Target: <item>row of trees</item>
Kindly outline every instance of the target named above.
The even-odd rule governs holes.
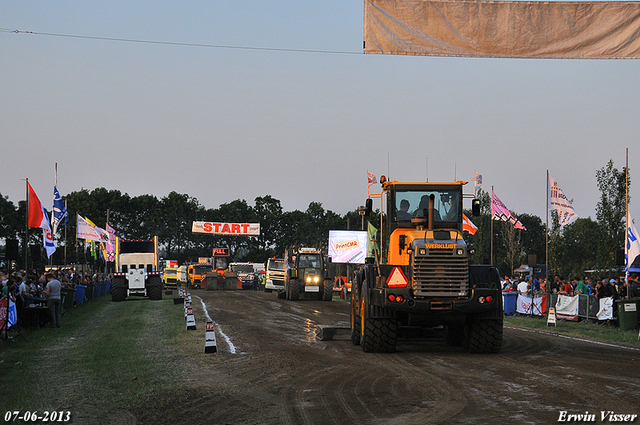
[[[262,262],[270,257],[283,255],[286,248],[292,245],[326,247],[329,230],[360,229],[362,224],[360,214],[355,210],[343,215],[324,209],[321,203],[312,202],[305,211],[283,211],[280,201],[269,195],[255,198],[253,206],[239,199],[212,209],[205,208],[197,199],[188,195],[172,192],[160,199],[152,195],[130,196],[119,191],[98,188],[91,191],[86,189],[68,194],[66,198],[70,218],[68,230],[59,230],[56,239],[58,249],[50,261],[54,264],[65,264],[65,247],[67,263],[93,262],[81,241],[79,246],[75,238],[77,213],[92,220],[97,226],[105,228],[108,213],[110,224],[121,238],[144,239],[157,234],[161,247],[161,257],[168,259],[176,259],[180,262],[196,261],[198,257],[211,256],[212,248],[228,247],[234,260]],[[557,217],[553,212],[549,235],[550,265],[552,272],[566,276],[581,275],[587,270],[612,270],[615,266],[615,253],[624,246],[625,216],[625,170],[620,171],[610,162],[595,174],[602,195],[596,208],[596,220],[581,218],[564,227],[559,226]],[[493,259],[503,274],[511,274],[513,270],[527,261],[528,255],[535,254],[539,263],[544,263],[546,251],[546,225],[540,217],[524,213],[516,215],[528,231],[515,230],[510,223],[494,222]],[[487,263],[491,255],[491,199],[488,193],[479,190],[478,196],[481,202],[481,216],[472,218],[479,230],[475,235],[465,234],[465,238],[474,251],[471,257],[472,263]],[[259,237],[227,237],[192,233],[192,221],[247,222],[260,222],[261,232]],[[24,240],[26,201],[20,201],[17,206],[0,194],[0,238]],[[32,228],[29,232],[29,244],[40,246],[42,234]],[[369,218],[376,227],[380,224],[379,216]]]

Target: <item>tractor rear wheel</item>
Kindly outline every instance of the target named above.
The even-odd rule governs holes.
[[[394,352],[396,348],[397,336],[397,319],[393,318],[370,318],[368,305],[365,300],[366,294],[363,293],[361,297],[360,316],[361,325],[360,344],[364,352]],[[363,285],[363,292],[367,289]]]
[[[123,277],[114,277],[111,283],[111,289],[110,289],[112,297],[112,302],[117,302],[124,301],[126,297],[127,293],[127,288],[126,279]]]
[[[355,345],[360,345],[361,324],[359,312],[357,311],[356,306],[358,302],[357,298],[357,294],[352,289],[351,300],[351,342]]]
[[[334,285],[332,280],[330,279],[326,279],[324,280],[323,289],[322,300],[325,301],[332,301],[333,297],[333,289]]]
[[[297,279],[290,279],[289,284],[289,299],[293,301],[298,301],[300,297],[300,281]]]
[[[160,276],[149,276],[147,284],[147,293],[150,300],[162,300],[162,291],[163,287],[162,282]]]
[[[482,353],[480,354],[497,353],[500,351],[502,343],[503,323],[503,319],[476,319],[469,321],[468,330],[468,335],[464,341],[464,349],[470,353]]]

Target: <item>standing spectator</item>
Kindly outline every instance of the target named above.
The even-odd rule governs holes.
[[[630,285],[628,288],[629,293],[631,298],[635,298],[640,297],[640,273],[636,272],[632,272],[630,276]]]
[[[624,279],[620,281],[619,280],[617,288],[617,292],[620,298],[626,298],[627,296],[627,291],[628,287],[626,279]]]
[[[45,291],[45,295],[51,318],[51,327],[61,328],[61,282],[54,278],[53,274],[49,273],[46,275],[47,283]]]
[[[538,294],[541,292],[541,286],[539,280],[535,278],[530,277],[529,280],[530,290],[532,294],[531,296],[533,297],[533,295]]]
[[[581,294],[587,294],[587,288],[585,284],[580,280],[576,277],[575,279],[574,277],[573,283],[575,288],[574,292],[576,295]]]
[[[559,287],[558,293],[564,295],[572,296],[573,294],[573,289],[571,285],[567,282],[561,281]]]
[[[528,291],[528,287],[527,282],[523,279],[517,286],[517,290],[519,293],[526,294]]]
[[[592,296],[594,292],[594,289],[593,280],[590,276],[585,279],[586,281],[587,295]]]

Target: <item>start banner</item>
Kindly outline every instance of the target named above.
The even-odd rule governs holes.
[[[192,225],[192,233],[202,233],[218,235],[223,235],[230,236],[228,235],[247,236],[260,236],[260,223],[230,223],[214,222],[194,221]]]

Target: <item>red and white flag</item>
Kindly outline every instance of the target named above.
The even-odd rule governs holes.
[[[367,178],[368,186],[369,188],[372,184],[376,184],[377,183],[376,176],[372,173],[370,173],[367,169]]]
[[[474,171],[474,180],[473,178],[474,183],[474,187],[477,188],[482,186],[482,175],[478,173],[476,172],[478,171]],[[477,192],[477,189],[476,190]]]
[[[54,253],[56,249],[52,235],[49,219],[47,213],[29,182],[27,180],[28,192],[28,227],[39,228],[43,228],[43,245],[47,253],[47,257],[49,257]]]
[[[472,235],[476,233],[478,229],[464,213],[463,216],[463,231],[466,231]]]

